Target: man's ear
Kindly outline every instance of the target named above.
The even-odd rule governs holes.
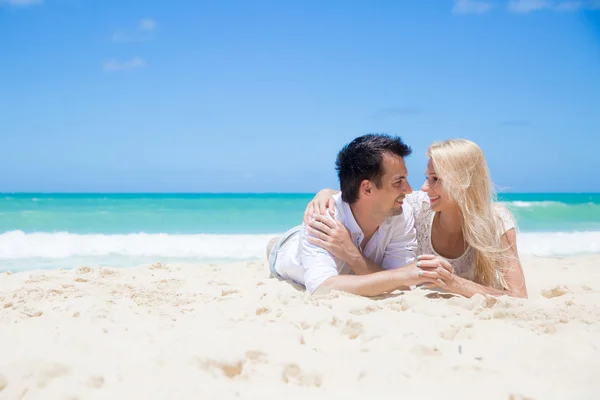
[[[373,189],[372,184],[369,180],[363,180],[361,183],[360,190],[360,194],[364,194],[364,195],[368,196],[371,194]]]

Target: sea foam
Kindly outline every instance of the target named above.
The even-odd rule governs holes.
[[[512,207],[521,208],[540,207],[559,206],[563,206],[567,208],[568,204],[562,202],[552,201],[510,201],[506,202],[501,202],[510,208]]]
[[[144,233],[107,235],[101,234],[73,234],[65,232],[51,233],[25,233],[21,231],[10,231],[0,235],[0,260],[14,260],[35,258],[50,259],[57,259],[73,257],[112,257],[116,256],[133,257],[162,257],[204,260],[202,259],[252,260],[264,258],[266,245],[271,238],[282,233],[264,234],[233,234],[229,235],[203,234],[178,235],[174,234],[148,234]],[[518,247],[520,254],[543,256],[561,256],[585,253],[600,253],[600,230],[586,232],[527,232],[518,234]]]
[[[41,258],[48,258],[52,259],[78,256],[91,257],[111,256],[146,257],[159,257],[209,259],[236,259],[240,260],[253,259],[264,256],[266,243],[275,235],[247,235],[239,234],[225,235],[203,234],[178,235],[174,234],[148,234],[144,233],[108,235],[100,234],[72,234],[67,232],[49,233],[25,233],[21,231],[10,231],[0,235],[0,259]]]

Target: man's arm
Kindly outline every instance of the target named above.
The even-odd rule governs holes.
[[[325,214],[312,216],[310,221],[305,224],[308,235],[307,240],[312,244],[324,249],[333,256],[343,261],[352,271],[355,275],[363,275],[385,270],[381,266],[362,254],[361,252],[353,242],[350,233],[344,224],[336,217],[332,217],[332,212],[328,210]]]
[[[381,266],[363,254],[354,246],[345,245],[348,250],[343,252],[337,251],[342,255],[344,261],[356,275],[364,275],[386,270],[400,268],[415,262],[416,258],[415,252],[417,248],[417,235],[412,207],[406,205],[403,209],[403,214],[394,218],[402,218],[404,224],[399,220],[394,221],[392,237],[385,250],[383,261]],[[340,223],[336,222],[338,226],[330,231],[329,235],[338,243],[343,241],[337,237],[343,237],[343,231],[339,228]]]
[[[383,271],[385,270],[382,267],[358,251],[357,250],[357,254],[345,261],[352,271],[357,275],[365,275]]]
[[[328,251],[312,243],[308,238],[315,238],[308,234],[305,225],[301,233],[301,260],[305,271],[304,275],[305,287],[310,294],[323,294],[333,290],[339,290],[363,296],[376,296],[399,289],[405,289],[411,286],[426,283],[433,283],[444,286],[437,271],[425,271],[417,267],[415,263],[403,268],[388,270],[381,270],[365,275],[340,275],[337,269],[336,260]]]
[[[359,276],[347,275],[338,275],[329,277],[315,290],[314,294],[325,294],[332,290],[338,290],[369,297],[376,296],[391,292],[395,290],[408,288],[409,286],[427,283],[432,283],[441,284],[440,275],[435,271],[424,271],[415,266],[417,264],[412,264],[404,268],[386,271],[381,271],[366,275]]]

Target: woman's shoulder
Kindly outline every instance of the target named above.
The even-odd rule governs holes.
[[[494,202],[494,212],[496,216],[500,221],[502,225],[502,234],[512,229],[517,227],[516,221],[513,215],[507,207],[503,204],[499,202]]]
[[[413,208],[416,211],[426,207],[428,210],[430,206],[429,198],[425,192],[421,191],[413,191],[412,193],[408,194],[405,198],[407,201]]]
[[[406,196],[405,199],[410,205],[413,211],[416,225],[421,225],[427,221],[429,216],[431,212],[429,199],[428,195],[424,192],[420,191],[415,191]]]

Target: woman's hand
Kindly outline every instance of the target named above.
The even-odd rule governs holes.
[[[394,270],[397,273],[402,275],[402,279],[406,286],[415,286],[422,285],[427,288],[434,287],[440,287],[447,290],[447,286],[439,270],[418,267],[418,263],[405,266]]]
[[[304,214],[304,223],[308,225],[312,218],[314,214],[324,215],[327,209],[328,209],[332,212],[332,216],[335,209],[335,204],[332,196],[339,192],[334,190],[328,189],[323,189],[317,193],[313,199],[308,204]]]
[[[309,234],[308,241],[328,251],[335,257],[340,259],[349,264],[352,258],[360,255],[360,253],[352,241],[350,232],[342,222],[336,219],[332,219],[324,215],[316,214],[307,224],[306,229]]]
[[[454,269],[450,263],[445,259],[439,256],[426,254],[417,257],[417,262],[416,266],[423,270],[427,271],[436,272],[440,277],[444,284],[442,287],[446,291],[459,294],[459,282],[461,278],[454,274]],[[426,284],[425,288],[432,288],[438,286],[434,284]]]

